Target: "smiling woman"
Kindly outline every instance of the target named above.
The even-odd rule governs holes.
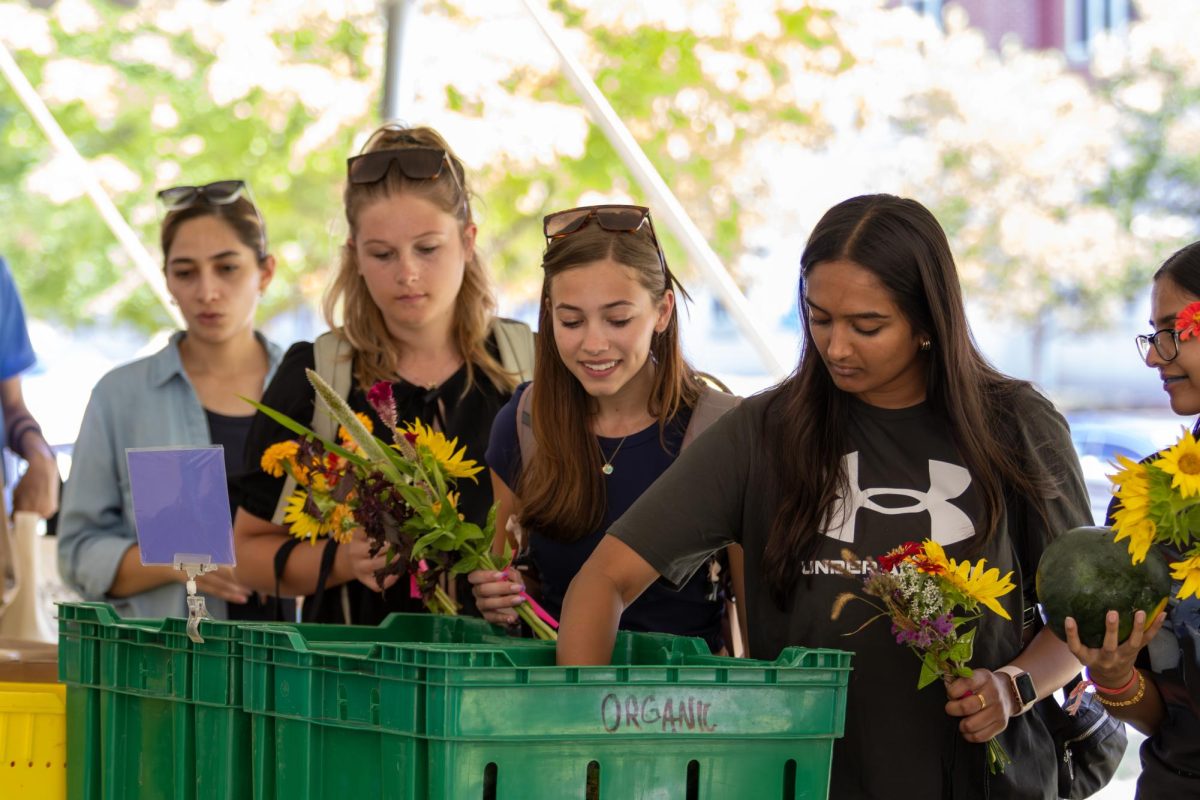
[[[184,573],[167,567],[142,566],[134,529],[125,450],[132,447],[223,445],[228,475],[239,471],[252,416],[242,397],[259,398],[279,361],[281,351],[254,330],[257,302],[275,274],[275,258],[266,252],[266,230],[244,182],[230,179],[202,186],[177,186],[159,193],[168,210],[161,232],[167,288],[187,323],[158,354],[115,369],[102,378],[93,391],[74,450],[59,526],[59,571],[88,599],[113,601],[125,616],[156,617],[185,615]],[[235,580],[228,567],[198,578],[198,587],[212,599],[208,607],[215,615],[257,619],[273,611]],[[236,500],[236,487],[231,485],[231,504]]]

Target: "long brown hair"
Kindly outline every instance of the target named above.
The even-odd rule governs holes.
[[[804,281],[820,264],[847,259],[870,271],[879,279],[916,333],[932,342],[917,357],[927,359],[927,403],[947,419],[955,443],[981,494],[983,535],[976,537],[971,550],[977,552],[991,540],[1005,511],[1005,486],[1024,496],[1043,519],[1047,518],[1044,499],[1051,481],[1020,448],[1012,413],[1012,396],[1028,383],[1005,376],[990,365],[974,344],[965,314],[957,272],[946,236],[933,215],[916,201],[881,194],[850,198],[829,210],[813,230],[801,259],[800,308],[804,332],[803,352],[797,370],[781,384],[767,411],[763,440],[768,460],[768,496],[774,499],[776,512],[764,554],[765,576],[774,601],[785,608],[800,577],[803,562],[812,557],[834,511],[836,498],[849,491],[842,461],[846,448],[850,396],[835,386],[814,345],[804,298]]]
[[[421,197],[457,219],[461,234],[473,223],[469,187],[462,163],[439,134],[429,127],[405,127],[390,123],[376,130],[362,149],[363,153],[412,147],[430,147],[444,149],[450,163],[435,179],[411,180],[398,169],[389,169],[384,179],[368,184],[347,183],[344,192],[345,213],[352,240],[355,235],[359,214],[368,204],[404,192]],[[359,385],[364,388],[382,380],[394,380],[396,344],[388,332],[383,315],[374,302],[358,269],[357,254],[349,241],[343,246],[338,273],[323,298],[323,313],[331,329],[338,329],[334,316],[340,304],[343,318],[340,331],[355,351],[354,375]],[[506,371],[486,347],[495,317],[496,300],[476,247],[466,262],[463,281],[456,299],[452,330],[454,341],[467,366],[466,391],[474,384],[476,367],[482,370],[498,389],[507,393],[515,388],[516,376]]]
[[[659,260],[658,251],[647,224],[632,233],[606,231],[594,222],[575,233],[552,242],[543,256],[544,271],[531,410],[533,433],[538,446],[523,468],[516,489],[521,501],[520,519],[522,526],[557,540],[572,541],[595,531],[603,522],[607,500],[600,456],[589,422],[593,415],[589,394],[563,363],[555,341],[550,295],[553,278],[568,270],[608,258],[629,268],[657,305],[669,289],[675,288],[677,299],[685,293],[678,282]],[[701,389],[682,352],[677,313],[673,312],[665,330],[653,336],[649,356],[657,363],[647,410],[658,419],[661,439],[669,422],[683,407],[694,407]]]

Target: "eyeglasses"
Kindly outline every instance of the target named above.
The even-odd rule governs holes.
[[[647,207],[630,205],[608,204],[580,207],[552,213],[544,217],[544,234],[548,244],[582,230],[592,219],[603,229],[610,232],[633,233],[641,229],[642,225],[648,225],[663,271],[667,274],[667,267],[664,254]]]
[[[394,163],[405,177],[415,180],[430,180],[439,177],[444,166],[449,166],[451,175],[461,192],[462,184],[445,150],[440,148],[413,147],[375,151],[354,156],[347,160],[347,170],[350,183],[359,185],[375,183],[383,179]]]
[[[261,248],[258,254],[260,259],[267,256],[267,244],[265,223],[245,181],[238,179],[229,179],[215,182],[200,186],[184,185],[160,190],[157,195],[167,211],[172,212],[202,204],[214,206],[230,205],[243,197],[254,212],[259,227]]]
[[[1179,353],[1179,332],[1173,328],[1166,328],[1155,331],[1152,335],[1135,335],[1135,342],[1142,360],[1146,360],[1152,346],[1159,357],[1165,362],[1170,362],[1177,358]]]

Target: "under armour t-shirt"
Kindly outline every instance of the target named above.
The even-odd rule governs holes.
[[[835,743],[830,796],[845,800],[936,800],[942,798],[1055,798],[1056,766],[1052,741],[1034,714],[1012,719],[1001,741],[1016,763],[1008,775],[987,776],[983,746],[966,742],[956,728],[960,720],[944,713],[945,693],[937,684],[918,691],[919,660],[894,640],[884,619],[851,634],[875,612],[864,603],[850,603],[836,622],[829,618],[836,595],[849,591],[861,594],[861,583],[838,572],[844,547],[860,557],[877,556],[904,542],[932,538],[944,545],[950,558],[966,558],[981,510],[978,494],[953,442],[947,422],[926,403],[903,409],[879,409],[854,400],[849,420],[849,450],[843,460],[851,488],[844,515],[835,516],[786,611],[777,608],[763,579],[764,549],[776,509],[763,489],[769,467],[763,445],[764,421],[777,390],[751,398],[713,425],[610,529],[674,584],[684,584],[709,553],[735,540],[744,546],[750,654],[772,660],[787,645],[854,650],[847,702],[845,736]],[[1041,395],[1022,387],[1004,424],[1021,438],[1030,454],[1059,484],[1058,496],[1047,501],[1050,531],[1035,513],[1021,513],[1029,521],[1020,562],[1035,566],[1050,534],[1091,522],[1087,495],[1065,421]],[[973,665],[992,668],[1009,663],[1020,651],[1021,591],[1012,591],[1001,600],[1013,622],[988,613],[978,625]],[[999,530],[981,556],[1022,583],[1016,551],[1007,531]]]

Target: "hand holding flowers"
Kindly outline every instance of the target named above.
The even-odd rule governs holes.
[[[1010,572],[1002,577],[996,568],[987,569],[984,558],[974,564],[947,558],[943,548],[931,539],[921,543],[909,542],[876,559],[865,562],[864,592],[878,603],[847,591],[836,598],[831,617],[836,620],[848,603],[859,599],[880,611],[852,633],[856,633],[877,619],[888,618],[897,643],[907,646],[922,661],[917,688],[923,688],[938,680],[950,686],[958,679],[969,679],[969,687],[980,688],[991,678],[982,671],[977,675],[967,664],[972,657],[975,629],[961,631],[962,626],[981,618],[985,607],[1007,620],[1010,616],[997,599],[1014,589]],[[1002,771],[1012,761],[998,741],[993,738],[987,740],[988,767],[993,772]],[[971,710],[960,697],[955,701],[965,717]],[[988,706],[984,695],[976,693],[980,711]],[[847,561],[858,561],[852,553],[844,553]]]
[[[367,398],[391,433],[392,443],[373,436],[367,416],[355,414],[315,371],[306,371],[320,402],[340,425],[339,442],[325,440],[303,425],[258,402],[255,407],[302,438],[275,444],[263,453],[262,468],[275,476],[291,475],[298,487],[289,499],[284,519],[293,535],[315,542],[322,535],[350,545],[356,536],[365,538],[367,559],[383,556],[382,565],[373,571],[374,582],[382,591],[407,572],[412,597],[420,597],[433,613],[457,614],[458,606],[441,587],[441,577],[462,575],[478,569],[497,571],[509,561],[508,552],[498,559],[490,552],[495,509],[491,510],[484,528],[467,521],[458,510],[459,494],[454,488],[458,479],[473,479],[483,468],[465,457],[465,448],[417,420],[399,427],[390,383],[376,383]],[[530,608],[517,609],[539,638],[556,638],[552,625]]]

